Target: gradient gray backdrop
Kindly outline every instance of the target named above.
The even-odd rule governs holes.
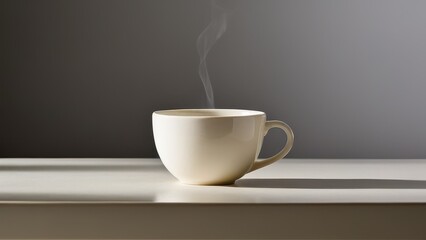
[[[227,1],[222,4],[233,11],[227,31],[210,52],[208,63],[218,108],[238,108],[263,110],[269,118],[283,120],[293,127],[296,137],[291,157],[329,158],[426,158],[426,23],[426,0],[333,0],[245,1]],[[195,44],[197,36],[209,22],[209,1],[192,0],[112,1],[81,1],[10,0],[0,2],[0,157],[156,157],[151,131],[151,112],[157,109],[178,108],[198,108],[206,106],[205,93],[197,74],[198,60]],[[264,156],[277,152],[283,142],[280,131],[273,131],[265,142]]]

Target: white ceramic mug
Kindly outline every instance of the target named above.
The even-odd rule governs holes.
[[[288,125],[280,121],[266,121],[266,114],[261,111],[221,109],[181,109],[177,110],[165,110],[153,112],[153,130],[156,147],[162,162],[172,175],[182,182],[189,184],[212,185],[216,184],[220,185],[231,184],[247,173],[268,165],[286,156],[293,146],[294,134]],[[280,128],[287,134],[287,141],[282,150],[272,157],[262,160],[257,160],[264,138],[270,128]]]

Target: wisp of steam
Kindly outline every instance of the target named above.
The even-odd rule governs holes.
[[[205,90],[207,98],[209,108],[215,108],[213,90],[208,73],[206,59],[208,54],[212,47],[215,43],[223,34],[226,30],[227,26],[227,19],[228,15],[224,8],[220,7],[215,0],[211,0],[211,19],[209,24],[202,32],[197,39],[197,48],[199,55],[200,59],[199,70],[199,75],[203,83]]]

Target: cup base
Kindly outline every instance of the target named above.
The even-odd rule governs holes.
[[[187,185],[204,186],[219,186],[234,185],[236,180],[232,181],[226,182],[208,183],[200,183],[192,182],[188,182],[178,181],[182,184]]]

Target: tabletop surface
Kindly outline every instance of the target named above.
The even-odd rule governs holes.
[[[181,184],[166,170],[159,159],[127,158],[85,158],[1,158],[0,163],[0,204],[15,203],[76,202],[104,202],[157,204],[164,203],[290,203],[426,203],[426,160],[420,159],[373,159],[284,159],[272,165],[248,174],[233,185],[225,186],[198,186]]]

